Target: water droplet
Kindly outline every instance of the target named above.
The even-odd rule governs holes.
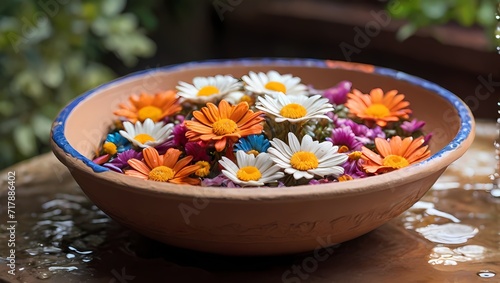
[[[434,224],[422,227],[415,230],[430,241],[437,243],[450,244],[459,244],[467,242],[468,239],[474,237],[478,233],[478,229],[474,227],[462,224],[452,223],[449,223],[440,225]]]
[[[75,266],[70,266],[66,267],[62,266],[52,266],[48,268],[50,272],[51,271],[56,271],[58,270],[71,271],[79,269]]]
[[[479,275],[477,276],[484,278],[491,278],[497,275],[495,274],[497,273],[490,271],[486,270],[482,270],[476,274]]]
[[[37,278],[40,279],[48,279],[50,278],[52,274],[48,272],[44,271],[41,272],[40,271],[37,275]]]

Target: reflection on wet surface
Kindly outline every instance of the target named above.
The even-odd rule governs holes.
[[[500,221],[499,217],[500,199],[493,197],[488,191],[491,186],[490,175],[494,173],[495,161],[491,135],[482,134],[478,128],[478,137],[473,147],[462,159],[452,165],[422,200],[397,218],[364,236],[317,253],[272,257],[234,258],[195,252],[168,246],[146,238],[121,226],[109,218],[89,201],[68,177],[55,178],[49,176],[54,173],[46,164],[38,170],[51,170],[45,173],[52,181],[18,183],[16,206],[18,225],[16,243],[16,276],[8,275],[6,266],[7,244],[0,245],[0,281],[20,282],[156,282],[160,279],[169,282],[416,282],[495,282],[500,264]],[[5,243],[9,236],[6,225],[6,207],[1,203],[0,243]],[[27,170],[19,168],[18,174],[28,174],[35,171],[31,167]],[[37,179],[37,176],[27,176],[27,179]],[[50,158],[54,165],[58,162]]]

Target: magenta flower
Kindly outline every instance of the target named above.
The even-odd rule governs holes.
[[[358,140],[352,130],[348,127],[342,127],[340,128],[336,128],[332,130],[332,133],[330,138],[326,139],[330,141],[335,145],[336,145],[340,147],[342,146],[346,146],[349,152],[354,150],[357,151],[362,149],[363,143]]]
[[[328,98],[330,103],[337,105],[346,103],[347,101],[347,95],[350,91],[351,89],[352,83],[348,81],[342,81],[335,85],[335,86],[328,89],[324,90],[323,94],[323,97]]]
[[[185,149],[186,155],[190,155],[193,156],[193,160],[194,162],[201,161],[210,161],[211,159],[209,155],[207,153],[207,147],[205,143],[201,142],[187,142],[185,145]]]
[[[426,122],[415,119],[411,120],[413,121],[406,121],[401,124],[401,129],[403,129],[404,130],[406,134],[410,135],[415,132],[421,130],[425,125],[425,123]]]
[[[173,145],[176,147],[180,146],[184,146],[188,141],[188,140],[185,135],[187,131],[187,129],[183,123],[175,126],[173,130]]]

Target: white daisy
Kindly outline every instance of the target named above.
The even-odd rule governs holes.
[[[270,142],[272,146],[268,150],[272,160],[280,167],[285,169],[285,173],[290,174],[297,180],[301,178],[311,179],[316,175],[323,177],[329,175],[338,176],[344,174],[344,168],[339,166],[347,161],[349,155],[338,152],[338,146],[334,146],[331,142],[327,141],[323,142],[313,141],[311,136],[305,135],[300,144],[297,138],[293,133],[288,133],[289,145],[280,140],[275,138]]]
[[[240,90],[243,84],[238,80],[228,75],[217,75],[214,77],[195,77],[192,84],[180,81],[178,86],[176,87],[178,91],[178,95],[191,102],[201,103],[212,102],[234,91]]]
[[[309,97],[303,95],[295,96],[288,96],[280,93],[272,97],[267,95],[264,97],[258,97],[258,101],[256,104],[256,108],[276,117],[274,121],[279,122],[288,121],[292,123],[296,123],[302,121],[316,118],[317,119],[326,119],[331,121],[331,119],[327,116],[325,114],[334,110],[333,105],[329,103],[327,98],[324,98],[320,95],[316,95]]]
[[[267,153],[261,153],[255,157],[253,154],[248,154],[239,149],[236,153],[237,164],[226,157],[222,157],[222,159],[218,162],[223,166],[225,170],[221,170],[223,174],[234,182],[243,186],[262,186],[266,183],[274,182],[284,176],[284,172],[277,172],[282,169],[275,165]]]
[[[262,72],[256,73],[251,71],[249,74],[242,77],[242,80],[246,83],[245,88],[248,91],[260,94],[268,93],[269,94],[283,93],[287,95],[307,95],[307,88],[304,84],[300,84],[301,79],[298,77],[294,77],[290,74],[280,75],[277,71],[271,70],[266,74]]]
[[[173,124],[171,123],[164,125],[164,122],[159,122],[155,123],[149,118],[144,121],[143,125],[139,120],[134,124],[127,121],[123,123],[124,129],[119,131],[120,134],[135,145],[140,147],[145,148],[150,146],[153,147],[162,143],[169,139],[173,128]]]

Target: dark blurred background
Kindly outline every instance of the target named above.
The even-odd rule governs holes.
[[[500,30],[497,26],[499,17],[495,15],[500,6],[497,0],[388,0],[384,1],[284,0],[147,0],[135,1],[113,0],[1,0],[0,10],[0,168],[47,151],[51,122],[63,106],[79,94],[111,79],[136,71],[183,62],[219,58],[262,57],[290,57],[328,59],[359,62],[397,69],[432,81],[454,92],[468,104],[478,119],[497,119],[496,105],[500,97],[500,59],[499,53]]]

